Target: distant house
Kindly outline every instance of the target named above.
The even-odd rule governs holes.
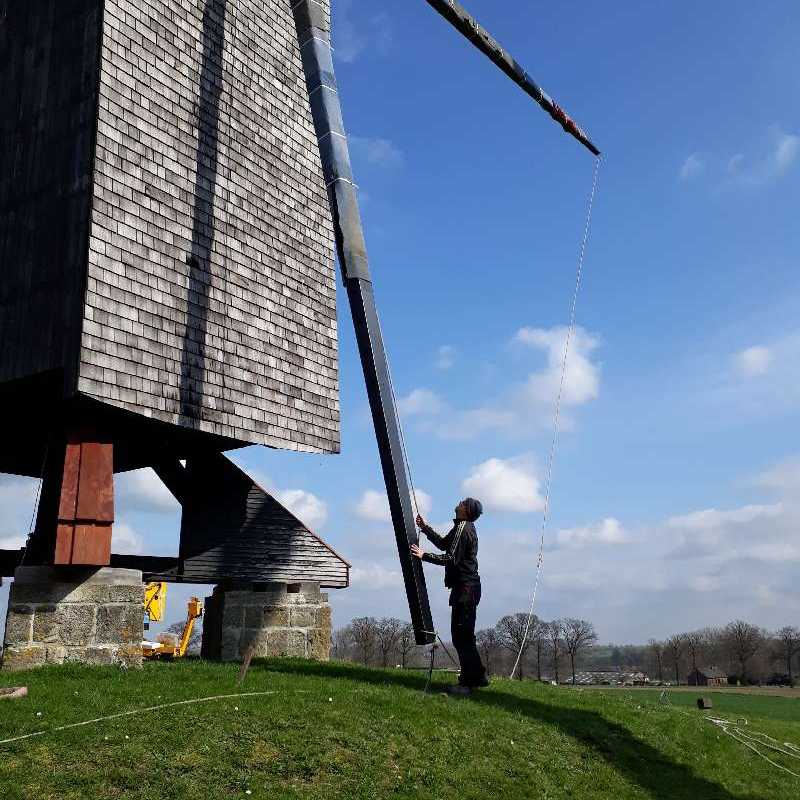
[[[687,682],[689,686],[721,686],[728,685],[728,675],[718,668],[714,667],[708,668],[698,668],[694,670],[688,675]]]

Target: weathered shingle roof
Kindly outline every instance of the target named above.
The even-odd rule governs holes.
[[[716,667],[710,667],[706,668],[698,668],[697,672],[707,678],[727,678],[727,673],[720,669]]]

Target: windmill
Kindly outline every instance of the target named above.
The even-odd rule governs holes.
[[[338,256],[355,329],[416,641],[429,644],[434,634],[424,575],[408,546],[416,541],[411,482],[375,300],[331,53],[329,0],[140,0],[76,0],[71,3],[0,0],[0,249],[0,412],[5,423],[0,471],[40,478],[41,494],[25,549],[0,550],[0,576],[11,576],[26,605],[10,603],[5,635],[6,666],[29,666],[66,658],[140,661],[142,580],[217,584],[205,604],[204,651],[241,658],[245,644],[266,643],[260,654],[288,653],[326,658],[330,642],[330,608],[319,587],[347,587],[350,564],[223,453],[249,444],[328,455],[340,451],[334,250]],[[183,509],[178,552],[170,557],[113,552],[114,474],[151,466]],[[463,8],[452,0],[427,2],[510,77],[571,135],[596,155],[598,151],[587,136]],[[69,626],[35,639],[58,604],[83,601],[86,625],[72,641]]]

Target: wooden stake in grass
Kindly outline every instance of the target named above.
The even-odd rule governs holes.
[[[241,687],[245,679],[255,652],[256,647],[255,642],[251,642],[245,650],[237,681],[237,688]]]

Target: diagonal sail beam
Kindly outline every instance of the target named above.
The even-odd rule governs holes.
[[[289,0],[293,11],[326,185],[329,195],[339,261],[349,301],[374,424],[382,467],[415,637],[417,644],[429,644],[434,641],[433,626],[425,580],[421,562],[410,554],[410,545],[418,540],[404,460],[398,419],[374,296],[357,198],[331,54],[330,33],[327,9],[315,0]]]
[[[525,70],[456,0],[426,0],[430,5],[541,106],[566,132],[574,137],[595,155],[599,156],[600,152],[587,135],[566,113],[533,79]]]

